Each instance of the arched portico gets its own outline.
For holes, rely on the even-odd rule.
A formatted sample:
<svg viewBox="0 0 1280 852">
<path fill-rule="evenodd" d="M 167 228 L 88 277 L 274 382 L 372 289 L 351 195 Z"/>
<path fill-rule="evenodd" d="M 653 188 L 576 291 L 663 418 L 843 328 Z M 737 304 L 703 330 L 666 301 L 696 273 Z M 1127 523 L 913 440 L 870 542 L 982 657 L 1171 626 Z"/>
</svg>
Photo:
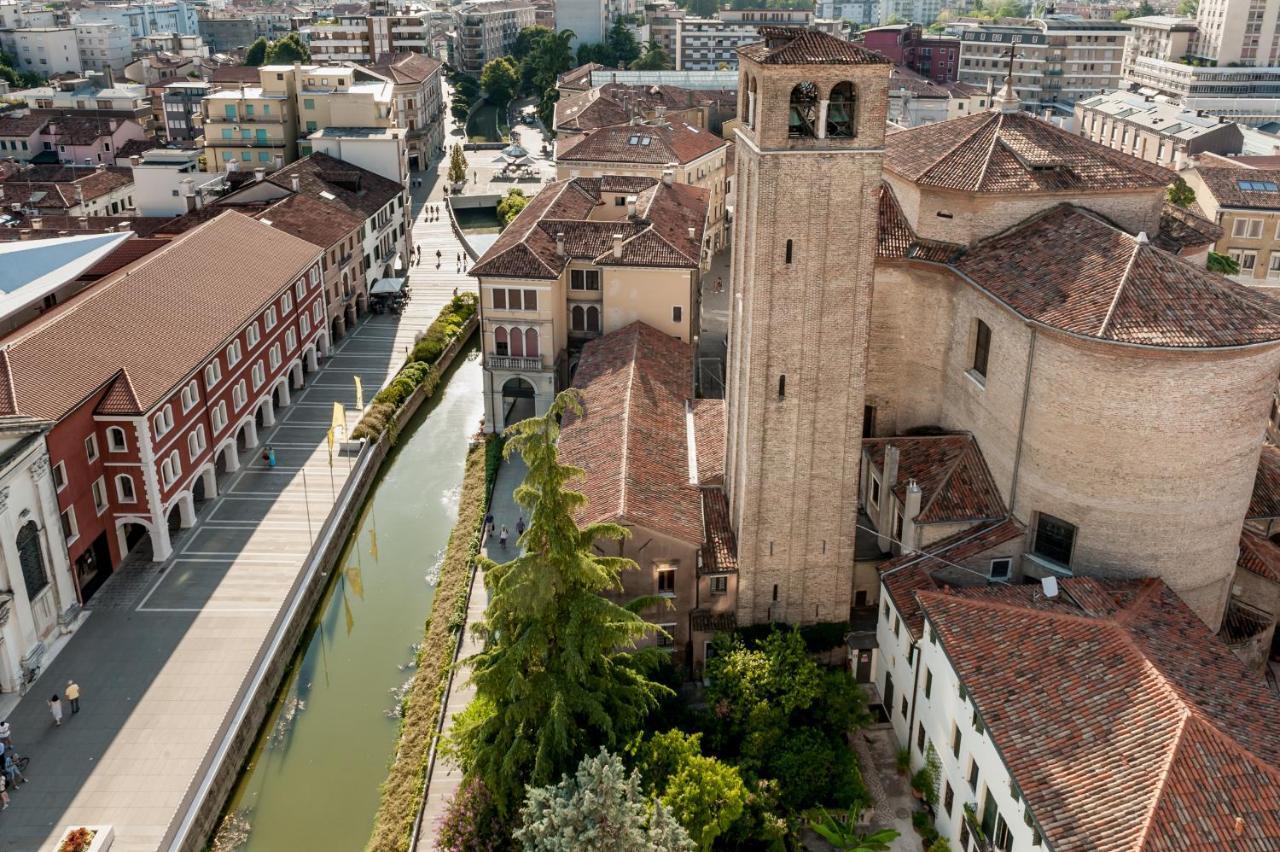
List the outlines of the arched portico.
<svg viewBox="0 0 1280 852">
<path fill-rule="evenodd" d="M 213 463 L 205 463 L 191 480 L 189 488 L 195 503 L 205 502 L 216 498 L 218 493 L 216 468 Z"/>
<path fill-rule="evenodd" d="M 303 350 L 302 357 L 305 372 L 312 373 L 318 371 L 318 360 L 317 351 L 315 345 L 311 344 Z"/>
<path fill-rule="evenodd" d="M 305 373 L 303 363 L 301 358 L 292 363 L 288 370 L 293 390 L 301 389 L 305 383 Z"/>
<path fill-rule="evenodd" d="M 328 357 L 331 343 L 327 329 L 322 329 L 317 336 L 316 343 L 320 357 Z"/>
<path fill-rule="evenodd" d="M 190 490 L 184 490 L 175 495 L 166 510 L 165 516 L 170 530 L 186 529 L 192 527 L 195 522 L 194 496 Z"/>
<path fill-rule="evenodd" d="M 255 411 L 255 421 L 264 427 L 270 427 L 275 425 L 276 420 L 273 402 L 271 397 L 267 396 L 260 401 Z"/>
<path fill-rule="evenodd" d="M 288 380 L 288 374 L 281 376 L 276 382 L 270 395 L 275 409 L 287 408 L 291 403 L 291 398 Z"/>
<path fill-rule="evenodd" d="M 214 453 L 214 461 L 217 469 L 226 474 L 232 473 L 239 469 L 239 454 L 237 450 L 237 439 L 235 433 L 221 443 Z"/>
<path fill-rule="evenodd" d="M 149 519 L 138 516 L 123 516 L 116 519 L 115 524 L 118 548 L 122 558 L 128 555 L 133 555 L 140 559 L 148 559 L 154 562 L 164 561 L 171 553 L 171 546 L 167 529 L 157 530 Z"/>
<path fill-rule="evenodd" d="M 242 451 L 246 451 L 255 447 L 258 445 L 257 423 L 254 417 L 250 416 L 244 419 L 237 428 L 236 436 L 238 449 Z"/>
</svg>

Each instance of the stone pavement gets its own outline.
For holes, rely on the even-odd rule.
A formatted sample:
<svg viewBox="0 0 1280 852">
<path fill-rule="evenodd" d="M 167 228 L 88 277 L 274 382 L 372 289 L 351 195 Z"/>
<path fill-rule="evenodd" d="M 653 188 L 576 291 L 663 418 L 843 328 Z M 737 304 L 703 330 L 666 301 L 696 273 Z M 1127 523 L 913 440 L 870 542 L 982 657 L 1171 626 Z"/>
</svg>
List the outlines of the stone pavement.
<svg viewBox="0 0 1280 852">
<path fill-rule="evenodd" d="M 727 354 L 727 341 L 731 295 L 730 266 L 731 250 L 725 247 L 713 257 L 709 270 L 701 278 L 701 309 L 698 348 L 700 395 L 709 398 L 723 398 L 725 394 L 724 386 Z M 716 282 L 718 278 L 722 283 L 722 292 L 716 293 Z"/>
<path fill-rule="evenodd" d="M 501 548 L 497 533 L 482 544 L 482 553 L 496 562 L 509 561 L 522 551 L 515 543 L 517 521 L 522 511 L 515 503 L 513 493 L 525 476 L 526 468 L 520 455 L 513 455 L 499 470 L 490 509 L 495 519 L 495 529 L 499 532 L 505 523 L 511 535 L 507 547 Z M 438 758 L 428 784 L 421 830 L 415 852 L 434 852 L 438 823 L 462 780 L 462 773 L 444 758 Z M 483 614 L 488 602 L 488 594 L 480 572 L 476 572 L 471 588 L 466 622 L 459 659 L 463 661 L 482 649 L 470 628 Z M 444 732 L 449 732 L 455 714 L 464 710 L 474 697 L 475 689 L 468 683 L 469 669 L 463 665 L 454 676 L 446 702 Z"/>
<path fill-rule="evenodd" d="M 218 497 L 200 505 L 196 525 L 174 537 L 174 556 L 160 564 L 140 563 L 123 566 L 89 603 L 90 617 L 9 716 L 17 749 L 31 758 L 27 784 L 13 791 L 11 807 L 0 815 L 0 851 L 50 850 L 65 826 L 76 824 L 113 824 L 117 835 L 111 852 L 150 852 L 158 848 L 236 696 L 348 472 L 349 459 L 338 457 L 331 468 L 325 439 L 334 400 L 349 407 L 349 426 L 355 423 L 353 376 L 361 376 L 367 402 L 456 288 L 472 289 L 472 280 L 443 265 L 440 271 L 415 268 L 409 277 L 413 298 L 403 315 L 371 316 L 340 341 L 273 426 L 260 430 L 260 440 L 277 448 L 278 466 L 268 470 L 255 450 L 244 454 L 241 470 L 221 478 Z M 82 687 L 82 710 L 55 729 L 44 701 L 73 677 Z M 432 246 L 459 248 L 446 219 L 439 223 L 415 223 L 414 236 Z M 414 190 L 415 211 L 419 212 L 428 190 Z"/>
</svg>

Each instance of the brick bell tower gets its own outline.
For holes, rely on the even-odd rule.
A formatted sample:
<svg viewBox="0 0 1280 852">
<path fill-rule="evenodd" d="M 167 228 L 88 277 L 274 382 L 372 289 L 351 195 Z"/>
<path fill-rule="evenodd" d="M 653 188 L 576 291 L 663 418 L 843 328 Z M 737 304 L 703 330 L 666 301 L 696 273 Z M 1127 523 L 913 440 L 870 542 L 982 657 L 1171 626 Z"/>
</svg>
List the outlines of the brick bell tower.
<svg viewBox="0 0 1280 852">
<path fill-rule="evenodd" d="M 774 621 L 801 623 L 847 619 L 850 611 L 872 277 L 877 245 L 877 211 L 891 63 L 881 55 L 814 30 L 762 27 L 764 41 L 740 49 L 732 292 L 728 357 L 726 482 L 739 553 L 738 622 L 744 624 Z"/>
</svg>

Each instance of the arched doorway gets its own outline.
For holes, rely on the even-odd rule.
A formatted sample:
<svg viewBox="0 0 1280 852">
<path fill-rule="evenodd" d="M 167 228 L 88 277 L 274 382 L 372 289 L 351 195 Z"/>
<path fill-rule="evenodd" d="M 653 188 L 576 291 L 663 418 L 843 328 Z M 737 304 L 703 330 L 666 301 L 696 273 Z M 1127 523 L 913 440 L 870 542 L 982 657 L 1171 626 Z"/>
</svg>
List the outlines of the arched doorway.
<svg viewBox="0 0 1280 852">
<path fill-rule="evenodd" d="M 294 390 L 300 389 L 304 386 L 305 380 L 303 362 L 300 360 L 292 363 L 289 369 L 290 378 Z"/>
<path fill-rule="evenodd" d="M 217 475 L 226 475 L 238 470 L 239 462 L 236 441 L 228 441 L 223 444 L 215 454 L 214 462 Z"/>
<path fill-rule="evenodd" d="M 236 446 L 242 454 L 254 447 L 258 445 L 257 432 L 257 425 L 254 419 L 248 419 L 243 423 L 238 432 L 236 439 Z"/>
<path fill-rule="evenodd" d="M 195 479 L 192 489 L 192 496 L 193 502 L 199 504 L 215 498 L 218 493 L 216 478 L 216 470 L 211 464 L 203 468 Z"/>
<path fill-rule="evenodd" d="M 331 329 L 332 339 L 335 341 L 341 340 L 345 333 L 345 321 L 343 316 L 339 315 L 331 320 Z"/>
<path fill-rule="evenodd" d="M 272 398 L 269 396 L 261 401 L 257 407 L 254 416 L 254 422 L 257 428 L 263 428 L 275 425 L 275 418 Z"/>
<path fill-rule="evenodd" d="M 520 377 L 513 377 L 504 383 L 502 392 L 503 396 L 504 427 L 528 418 L 535 415 L 535 390 L 532 384 Z"/>
<path fill-rule="evenodd" d="M 145 524 L 137 521 L 125 521 L 120 524 L 119 529 L 120 548 L 122 557 L 126 555 L 144 561 L 152 561 L 154 548 L 149 529 Z"/>
<path fill-rule="evenodd" d="M 274 408 L 277 410 L 288 407 L 291 402 L 287 377 L 282 377 L 273 389 L 271 396 Z"/>
<path fill-rule="evenodd" d="M 48 635 L 56 618 L 56 609 L 49 597 L 50 580 L 45 564 L 38 525 L 33 521 L 29 521 L 20 528 L 16 537 L 16 546 L 25 587 L 35 623 L 36 633 L 42 638 Z"/>
</svg>

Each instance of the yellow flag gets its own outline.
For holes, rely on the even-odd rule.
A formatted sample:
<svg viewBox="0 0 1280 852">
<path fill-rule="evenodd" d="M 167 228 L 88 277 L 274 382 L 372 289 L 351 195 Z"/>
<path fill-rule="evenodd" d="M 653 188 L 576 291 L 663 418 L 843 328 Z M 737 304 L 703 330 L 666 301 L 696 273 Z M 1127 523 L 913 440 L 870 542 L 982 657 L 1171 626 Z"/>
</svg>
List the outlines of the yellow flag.
<svg viewBox="0 0 1280 852">
<path fill-rule="evenodd" d="M 370 552 L 372 557 L 376 560 L 378 559 L 378 547 L 376 533 L 376 529 L 370 529 Z"/>
<path fill-rule="evenodd" d="M 361 379 L 357 374 L 354 378 L 356 397 L 356 409 L 362 412 L 364 408 L 363 397 L 363 392 Z"/>
<path fill-rule="evenodd" d="M 338 402 L 333 402 L 331 429 L 345 431 L 345 413 L 344 406 Z"/>
<path fill-rule="evenodd" d="M 363 594 L 362 573 L 359 566 L 352 564 L 345 568 L 345 577 L 351 586 L 352 590 L 359 598 L 363 599 Z"/>
</svg>

